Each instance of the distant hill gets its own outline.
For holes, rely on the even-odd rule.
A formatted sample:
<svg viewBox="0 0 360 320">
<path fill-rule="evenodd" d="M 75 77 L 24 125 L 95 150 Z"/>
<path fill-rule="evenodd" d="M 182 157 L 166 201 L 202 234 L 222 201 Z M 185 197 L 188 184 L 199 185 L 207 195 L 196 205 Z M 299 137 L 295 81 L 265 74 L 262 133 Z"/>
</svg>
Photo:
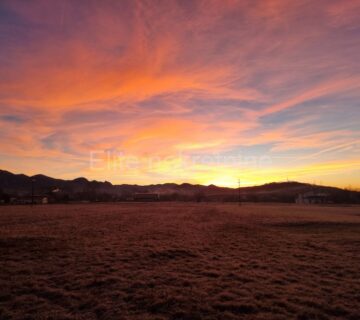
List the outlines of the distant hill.
<svg viewBox="0 0 360 320">
<path fill-rule="evenodd" d="M 90 181 L 85 178 L 81 177 L 71 180 L 63 180 L 50 177 L 40 174 L 32 176 L 28 176 L 23 174 L 14 174 L 8 171 L 0 170 L 0 187 L 3 191 L 8 193 L 27 194 L 31 191 L 32 180 L 34 180 L 34 185 L 37 192 L 45 192 L 53 189 L 58 188 L 64 191 L 73 193 L 94 190 L 98 192 L 104 192 L 112 194 L 149 192 L 164 193 L 171 193 L 175 192 L 186 193 L 192 193 L 201 191 L 214 192 L 233 192 L 233 189 L 214 186 L 193 185 L 187 183 L 179 184 L 171 183 L 147 185 L 147 186 L 124 184 L 118 185 L 114 185 L 109 182 Z"/>
<path fill-rule="evenodd" d="M 40 174 L 32 176 L 28 176 L 23 174 L 14 174 L 8 171 L 0 170 L 0 193 L 11 195 L 29 195 L 31 192 L 31 181 L 34 180 L 34 190 L 36 194 L 48 194 L 55 190 L 59 191 L 58 194 L 67 199 L 74 200 L 89 200 L 106 201 L 126 199 L 136 193 L 158 193 L 163 200 L 196 200 L 237 201 L 239 196 L 239 189 L 220 187 L 213 185 L 206 186 L 202 185 L 195 185 L 187 183 L 179 184 L 171 183 L 146 185 L 145 186 L 125 184 L 115 185 L 109 182 L 90 181 L 82 177 L 70 180 L 57 179 Z M 356 203 L 360 202 L 360 192 L 354 191 L 350 191 L 332 187 L 314 185 L 298 182 L 279 182 L 250 187 L 241 187 L 240 192 L 242 201 L 264 201 L 287 202 L 294 202 L 296 195 L 311 191 L 324 192 L 330 195 L 335 203 Z"/>
</svg>

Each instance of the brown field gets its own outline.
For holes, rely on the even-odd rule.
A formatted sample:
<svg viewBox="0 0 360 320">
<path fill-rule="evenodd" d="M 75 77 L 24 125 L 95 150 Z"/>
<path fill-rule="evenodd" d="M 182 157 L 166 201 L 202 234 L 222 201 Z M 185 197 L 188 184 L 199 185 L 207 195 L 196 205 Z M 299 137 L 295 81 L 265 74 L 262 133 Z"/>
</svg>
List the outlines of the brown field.
<svg viewBox="0 0 360 320">
<path fill-rule="evenodd" d="M 328 207 L 280 205 L 245 205 L 239 208 L 236 204 L 142 203 L 136 204 L 97 204 L 0 207 L 0 319 L 188 319 L 360 319 L 360 207 Z"/>
</svg>

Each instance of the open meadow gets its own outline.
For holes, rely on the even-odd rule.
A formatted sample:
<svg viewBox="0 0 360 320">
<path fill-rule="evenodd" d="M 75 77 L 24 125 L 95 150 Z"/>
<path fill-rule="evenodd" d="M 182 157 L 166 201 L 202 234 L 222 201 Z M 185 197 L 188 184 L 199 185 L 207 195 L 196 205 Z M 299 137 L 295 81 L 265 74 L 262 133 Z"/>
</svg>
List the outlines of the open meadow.
<svg viewBox="0 0 360 320">
<path fill-rule="evenodd" d="M 360 319 L 360 207 L 332 207 L 261 204 L 246 204 L 242 206 L 231 204 L 163 203 L 80 204 L 76 205 L 0 206 L 0 319 L 115 319 L 300 319 Z"/>
</svg>

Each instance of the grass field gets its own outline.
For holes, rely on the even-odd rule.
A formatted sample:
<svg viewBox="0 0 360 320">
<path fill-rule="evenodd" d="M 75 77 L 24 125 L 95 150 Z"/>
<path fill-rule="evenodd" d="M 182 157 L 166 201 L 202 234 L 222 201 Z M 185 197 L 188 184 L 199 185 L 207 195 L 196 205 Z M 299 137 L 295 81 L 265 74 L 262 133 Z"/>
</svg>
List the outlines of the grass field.
<svg viewBox="0 0 360 320">
<path fill-rule="evenodd" d="M 28 206 L 0 206 L 0 319 L 188 319 L 360 319 L 360 207 L 328 207 L 284 205 L 258 205 L 167 203 L 103 204 Z"/>
</svg>

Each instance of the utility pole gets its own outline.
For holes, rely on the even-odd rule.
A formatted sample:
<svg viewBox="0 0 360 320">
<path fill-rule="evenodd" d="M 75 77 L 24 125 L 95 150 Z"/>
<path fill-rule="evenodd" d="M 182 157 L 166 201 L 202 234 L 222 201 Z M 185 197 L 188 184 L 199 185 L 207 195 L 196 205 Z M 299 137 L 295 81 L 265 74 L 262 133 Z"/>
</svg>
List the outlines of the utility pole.
<svg viewBox="0 0 360 320">
<path fill-rule="evenodd" d="M 241 188 L 240 190 L 241 182 L 239 177 L 238 182 L 238 205 L 241 206 Z"/>
<path fill-rule="evenodd" d="M 35 179 L 31 178 L 31 205 L 34 205 L 34 185 Z"/>
</svg>

